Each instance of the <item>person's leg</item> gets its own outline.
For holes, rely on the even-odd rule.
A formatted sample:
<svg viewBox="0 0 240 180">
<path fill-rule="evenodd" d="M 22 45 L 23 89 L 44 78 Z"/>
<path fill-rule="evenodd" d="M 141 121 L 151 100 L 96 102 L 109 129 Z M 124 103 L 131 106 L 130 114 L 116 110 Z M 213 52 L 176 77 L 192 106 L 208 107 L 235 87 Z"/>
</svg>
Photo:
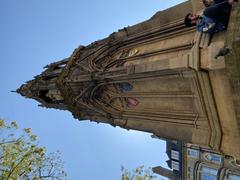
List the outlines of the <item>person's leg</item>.
<svg viewBox="0 0 240 180">
<path fill-rule="evenodd" d="M 238 2 L 238 0 L 202 0 L 202 2 L 206 8 L 207 7 L 212 6 L 212 5 L 222 3 L 225 1 L 227 1 L 231 3 L 229 4 L 233 4 L 233 2 Z"/>
<path fill-rule="evenodd" d="M 212 5 L 208 7 L 204 10 L 203 14 L 209 18 L 213 19 L 217 21 L 220 19 L 218 17 L 222 14 L 228 12 L 230 12 L 231 8 L 231 4 L 227 1 L 224 1 L 224 2 Z"/>
<path fill-rule="evenodd" d="M 227 0 L 214 0 L 214 3 L 217 4 L 221 3 Z"/>
<path fill-rule="evenodd" d="M 234 2 L 238 2 L 238 0 L 227 0 L 229 1 L 224 0 L 226 1 L 216 4 L 215 4 L 211 6 L 206 8 L 204 12 L 204 15 L 216 21 L 216 22 L 220 22 L 222 24 L 227 28 L 229 20 L 232 5 Z"/>
</svg>

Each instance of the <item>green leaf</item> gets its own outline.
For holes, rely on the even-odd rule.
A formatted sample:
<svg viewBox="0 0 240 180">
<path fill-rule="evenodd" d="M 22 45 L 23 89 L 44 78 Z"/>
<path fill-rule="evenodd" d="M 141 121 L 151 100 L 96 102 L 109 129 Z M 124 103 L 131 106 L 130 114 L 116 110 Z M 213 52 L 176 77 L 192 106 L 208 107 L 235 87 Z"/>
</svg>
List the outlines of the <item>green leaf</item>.
<svg viewBox="0 0 240 180">
<path fill-rule="evenodd" d="M 7 171 L 0 172 L 0 179 L 26 179 L 24 175 L 32 178 L 29 179 L 34 179 L 38 180 L 43 179 L 38 175 L 41 170 L 43 175 L 47 176 L 51 173 L 55 180 L 59 179 L 65 179 L 66 175 L 60 155 L 60 151 L 50 154 L 46 154 L 46 148 L 38 146 L 37 141 L 37 136 L 33 134 L 31 128 L 24 128 L 22 134 L 17 133 L 18 126 L 16 121 L 11 122 L 10 125 L 5 124 L 4 120 L 0 119 L 0 123 L 1 133 L 4 136 L 0 136 L 0 149 L 1 155 L 0 168 Z M 21 178 L 18 176 L 22 174 Z"/>
<path fill-rule="evenodd" d="M 30 135 L 30 140 L 32 141 L 36 141 L 37 140 L 37 136 L 35 135 Z"/>
<path fill-rule="evenodd" d="M 153 173 L 150 168 L 145 170 L 144 171 L 144 166 L 140 166 L 136 168 L 131 172 L 126 169 L 122 166 L 121 169 L 122 174 L 121 176 L 121 180 L 152 180 L 156 179 L 156 176 L 153 175 Z"/>
<path fill-rule="evenodd" d="M 11 122 L 11 127 L 17 129 L 18 129 L 18 125 L 16 121 L 12 121 L 14 122 Z"/>
<path fill-rule="evenodd" d="M 0 128 L 6 127 L 5 126 L 5 121 L 2 119 L 0 119 Z"/>
<path fill-rule="evenodd" d="M 24 131 L 29 134 L 32 132 L 31 128 L 24 128 Z"/>
</svg>

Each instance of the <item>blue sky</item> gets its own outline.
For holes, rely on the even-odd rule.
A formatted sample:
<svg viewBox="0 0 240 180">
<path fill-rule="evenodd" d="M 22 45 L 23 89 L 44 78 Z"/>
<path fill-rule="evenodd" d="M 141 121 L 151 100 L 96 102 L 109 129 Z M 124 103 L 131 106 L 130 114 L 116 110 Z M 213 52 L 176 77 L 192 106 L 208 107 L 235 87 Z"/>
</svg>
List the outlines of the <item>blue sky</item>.
<svg viewBox="0 0 240 180">
<path fill-rule="evenodd" d="M 68 179 L 73 180 L 116 180 L 120 179 L 121 164 L 130 170 L 140 165 L 145 165 L 145 167 L 151 167 L 161 165 L 166 167 L 165 143 L 159 140 L 152 139 L 149 134 L 135 131 L 128 131 L 118 128 L 114 128 L 108 125 L 98 124 L 87 122 L 80 122 L 72 117 L 69 112 L 42 108 L 37 106 L 38 103 L 32 100 L 24 98 L 16 94 L 10 92 L 18 87 L 26 81 L 31 79 L 42 71 L 42 67 L 54 61 L 63 59 L 71 55 L 74 49 L 80 45 L 85 45 L 105 37 L 123 27 L 130 26 L 148 19 L 158 11 L 182 2 L 184 0 L 173 0 L 169 1 L 163 0 L 123 0 L 119 1 L 115 0 L 89 0 L 87 1 L 74 0 L 0 0 L 0 61 L 1 65 L 0 76 L 0 117 L 9 121 L 13 120 L 17 120 L 21 127 L 31 127 L 35 133 L 39 136 L 40 145 L 46 146 L 49 152 L 59 150 L 62 152 L 62 157 L 65 162 L 65 168 L 68 174 Z"/>
</svg>

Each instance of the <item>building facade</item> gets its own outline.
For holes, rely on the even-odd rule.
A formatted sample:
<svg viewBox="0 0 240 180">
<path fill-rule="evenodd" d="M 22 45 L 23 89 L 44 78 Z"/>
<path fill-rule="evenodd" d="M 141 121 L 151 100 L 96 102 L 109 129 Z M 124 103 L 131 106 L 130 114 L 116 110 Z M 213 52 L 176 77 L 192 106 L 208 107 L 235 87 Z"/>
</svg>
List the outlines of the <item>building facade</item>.
<svg viewBox="0 0 240 180">
<path fill-rule="evenodd" d="M 230 156 L 224 156 L 223 154 L 219 154 L 219 152 L 215 152 L 210 149 L 206 148 L 203 148 L 197 145 L 195 145 L 187 144 L 185 149 L 184 147 L 184 153 L 186 157 L 185 160 L 185 169 L 184 173 L 186 177 L 185 179 L 192 180 L 192 179 L 201 180 L 209 179 L 210 180 L 240 180 L 240 166 L 239 161 Z"/>
<path fill-rule="evenodd" d="M 161 167 L 156 167 L 152 169 L 156 173 L 166 177 L 172 180 L 240 180 L 240 162 L 232 157 L 225 155 L 221 154 L 206 147 L 202 147 L 198 145 L 189 144 L 185 144 L 181 142 L 177 141 L 167 141 L 166 152 L 168 156 L 169 160 L 167 162 L 169 169 Z"/>
<path fill-rule="evenodd" d="M 48 108 L 54 108 L 71 111 L 74 117 L 80 120 L 90 120 L 99 123 L 105 123 L 123 128 L 150 132 L 159 137 L 203 146 L 225 155 L 229 155 L 240 160 L 240 54 L 239 5 L 233 8 L 228 30 L 211 36 L 197 32 L 194 28 L 184 28 L 183 19 L 187 12 L 200 12 L 203 7 L 199 0 L 190 0 L 163 11 L 158 12 L 148 20 L 139 24 L 122 29 L 106 38 L 95 42 L 87 46 L 80 46 L 73 52 L 72 56 L 60 61 L 47 65 L 44 72 L 20 87 L 17 92 L 26 97 L 34 99 L 40 102 L 40 106 Z M 220 48 L 227 45 L 231 48 L 231 53 L 224 57 L 215 58 Z"/>
</svg>

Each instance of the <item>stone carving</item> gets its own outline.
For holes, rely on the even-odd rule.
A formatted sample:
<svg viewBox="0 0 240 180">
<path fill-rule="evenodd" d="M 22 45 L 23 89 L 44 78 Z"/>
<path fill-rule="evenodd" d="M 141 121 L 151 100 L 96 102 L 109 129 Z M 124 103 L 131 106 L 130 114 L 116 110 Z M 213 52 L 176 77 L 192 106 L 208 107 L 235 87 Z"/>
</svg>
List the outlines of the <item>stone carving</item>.
<svg viewBox="0 0 240 180">
<path fill-rule="evenodd" d="M 227 154 L 240 158 L 240 147 L 239 98 L 232 95 L 232 82 L 239 81 L 239 76 L 234 76 L 234 72 L 238 72 L 237 67 L 225 63 L 225 57 L 220 62 L 212 58 L 221 44 L 225 44 L 225 38 L 230 32 L 223 32 L 213 36 L 210 43 L 210 37 L 197 32 L 192 28 L 184 28 L 183 19 L 185 13 L 192 10 L 199 11 L 202 7 L 197 0 L 192 0 L 158 13 L 149 20 L 131 27 L 129 27 L 112 34 L 107 38 L 95 42 L 87 46 L 81 46 L 75 50 L 70 58 L 48 65 L 43 73 L 21 87 L 18 92 L 27 97 L 36 99 L 41 105 L 48 108 L 66 109 L 72 112 L 74 117 L 83 120 L 89 119 L 98 122 L 106 123 L 128 129 L 133 129 L 150 132 L 162 138 L 179 140 L 190 143 L 199 144 Z"/>
</svg>

